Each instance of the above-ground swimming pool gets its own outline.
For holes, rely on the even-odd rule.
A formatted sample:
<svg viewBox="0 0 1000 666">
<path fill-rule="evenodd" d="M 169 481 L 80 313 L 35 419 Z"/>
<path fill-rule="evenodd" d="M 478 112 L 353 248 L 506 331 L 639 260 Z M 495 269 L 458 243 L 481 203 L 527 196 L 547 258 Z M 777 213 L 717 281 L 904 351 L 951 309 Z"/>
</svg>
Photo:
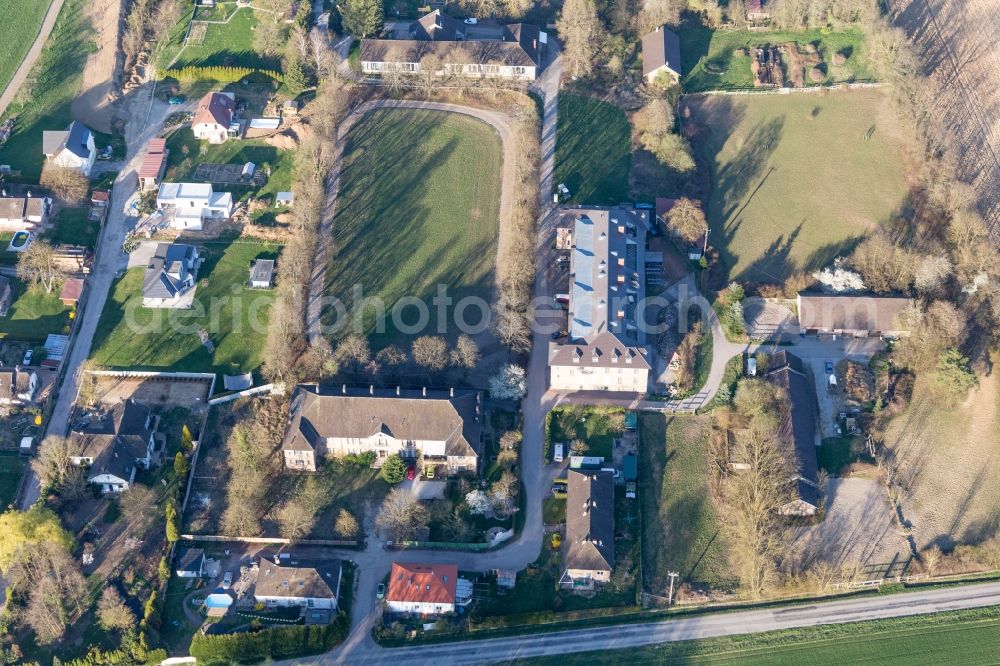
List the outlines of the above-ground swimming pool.
<svg viewBox="0 0 1000 666">
<path fill-rule="evenodd" d="M 31 236 L 30 232 L 21 230 L 23 231 L 17 231 L 13 236 L 8 247 L 8 251 L 21 252 L 27 248 L 31 240 Z"/>
</svg>

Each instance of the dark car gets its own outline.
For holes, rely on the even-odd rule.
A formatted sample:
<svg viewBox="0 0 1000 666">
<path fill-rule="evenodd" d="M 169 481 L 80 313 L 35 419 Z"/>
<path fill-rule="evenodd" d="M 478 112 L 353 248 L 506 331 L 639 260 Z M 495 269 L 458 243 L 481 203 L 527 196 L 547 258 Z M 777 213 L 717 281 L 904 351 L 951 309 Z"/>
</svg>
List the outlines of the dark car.
<svg viewBox="0 0 1000 666">
<path fill-rule="evenodd" d="M 834 373 L 834 366 L 832 361 L 830 360 L 826 360 L 825 363 L 825 370 L 828 375 Z"/>
<path fill-rule="evenodd" d="M 416 475 L 416 469 L 414 465 L 410 465 L 407 469 L 407 473 L 406 475 L 408 480 L 414 480 Z"/>
</svg>

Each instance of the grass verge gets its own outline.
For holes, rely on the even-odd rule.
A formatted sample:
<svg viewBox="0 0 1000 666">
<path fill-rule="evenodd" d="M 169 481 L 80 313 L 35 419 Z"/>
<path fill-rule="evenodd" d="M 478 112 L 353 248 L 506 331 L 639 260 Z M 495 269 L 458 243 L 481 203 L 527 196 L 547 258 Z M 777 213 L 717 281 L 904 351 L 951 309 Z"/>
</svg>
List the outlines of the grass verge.
<svg viewBox="0 0 1000 666">
<path fill-rule="evenodd" d="M 572 94 L 561 94 L 559 100 L 555 165 L 555 182 L 565 184 L 571 193 L 570 202 L 589 205 L 608 205 L 625 201 L 629 192 L 629 173 L 631 165 L 631 128 L 625 112 L 610 103 Z"/>
</svg>

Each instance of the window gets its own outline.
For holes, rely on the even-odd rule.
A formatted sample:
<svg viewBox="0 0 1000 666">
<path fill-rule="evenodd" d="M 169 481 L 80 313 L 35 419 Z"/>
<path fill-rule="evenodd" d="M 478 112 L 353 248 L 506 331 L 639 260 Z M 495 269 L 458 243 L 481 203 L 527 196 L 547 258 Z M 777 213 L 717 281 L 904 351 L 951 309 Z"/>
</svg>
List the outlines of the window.
<svg viewBox="0 0 1000 666">
<path fill-rule="evenodd" d="M 513 70 L 514 74 L 520 76 L 525 74 L 526 72 L 526 68 L 522 66 L 515 66 L 517 67 L 513 67 Z"/>
<path fill-rule="evenodd" d="M 494 64 L 490 64 L 485 66 L 485 72 L 488 74 L 496 75 L 500 73 L 501 69 L 499 65 Z"/>
</svg>

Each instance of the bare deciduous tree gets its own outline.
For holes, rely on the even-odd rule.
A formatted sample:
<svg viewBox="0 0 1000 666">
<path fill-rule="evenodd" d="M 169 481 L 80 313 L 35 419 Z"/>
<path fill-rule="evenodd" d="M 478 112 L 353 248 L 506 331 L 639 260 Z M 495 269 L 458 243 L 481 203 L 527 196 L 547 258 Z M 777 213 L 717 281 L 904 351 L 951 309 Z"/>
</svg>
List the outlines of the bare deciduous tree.
<svg viewBox="0 0 1000 666">
<path fill-rule="evenodd" d="M 351 540 L 357 538 L 360 533 L 360 528 L 356 519 L 348 510 L 341 508 L 337 514 L 334 525 L 334 533 L 341 539 Z"/>
<path fill-rule="evenodd" d="M 475 367 L 479 361 L 480 357 L 479 347 L 471 337 L 463 334 L 459 336 L 455 346 L 450 355 L 452 365 L 464 368 L 470 369 Z"/>
<path fill-rule="evenodd" d="M 45 163 L 40 179 L 40 184 L 51 191 L 57 199 L 71 205 L 84 201 L 89 190 L 89 180 L 79 169 L 57 166 L 55 164 Z"/>
<path fill-rule="evenodd" d="M 700 203 L 682 196 L 668 213 L 668 227 L 687 243 L 693 243 L 701 240 L 708 231 L 708 224 Z"/>
<path fill-rule="evenodd" d="M 37 475 L 42 486 L 56 488 L 60 487 L 66 480 L 73 466 L 71 458 L 77 453 L 77 447 L 66 438 L 52 435 L 45 438 L 39 447 L 37 455 L 31 462 L 32 471 Z"/>
<path fill-rule="evenodd" d="M 103 591 L 98 603 L 98 617 L 100 626 L 106 630 L 115 630 L 124 631 L 136 627 L 136 618 L 134 614 L 125 603 L 117 589 L 113 586 L 108 586 Z"/>
<path fill-rule="evenodd" d="M 396 541 L 413 539 L 419 532 L 426 528 L 429 517 L 426 507 L 408 490 L 393 487 L 385 498 L 376 519 L 376 528 Z"/>
<path fill-rule="evenodd" d="M 446 342 L 442 337 L 436 336 L 421 336 L 414 340 L 411 347 L 411 352 L 414 362 L 423 367 L 433 371 L 438 371 L 442 369 L 447 365 L 448 359 L 448 352 Z"/>
<path fill-rule="evenodd" d="M 409 358 L 405 351 L 395 345 L 390 345 L 377 352 L 375 359 L 379 366 L 393 367 L 405 364 Z"/>
<path fill-rule="evenodd" d="M 55 250 L 47 241 L 38 239 L 31 243 L 28 248 L 19 255 L 16 271 L 18 278 L 33 285 L 41 286 L 47 293 L 51 293 L 64 274 L 61 265 L 57 262 Z"/>
<path fill-rule="evenodd" d="M 158 500 L 156 491 L 148 486 L 136 483 L 131 485 L 128 490 L 122 493 L 119 500 L 122 515 L 129 524 L 144 522 L 150 517 L 155 515 L 155 508 Z"/>
<path fill-rule="evenodd" d="M 571 75 L 575 77 L 587 76 L 592 72 L 594 60 L 600 41 L 599 37 L 601 30 L 595 3 L 591 0 L 566 0 L 557 22 L 557 28 L 564 43 L 563 58 Z"/>
</svg>

